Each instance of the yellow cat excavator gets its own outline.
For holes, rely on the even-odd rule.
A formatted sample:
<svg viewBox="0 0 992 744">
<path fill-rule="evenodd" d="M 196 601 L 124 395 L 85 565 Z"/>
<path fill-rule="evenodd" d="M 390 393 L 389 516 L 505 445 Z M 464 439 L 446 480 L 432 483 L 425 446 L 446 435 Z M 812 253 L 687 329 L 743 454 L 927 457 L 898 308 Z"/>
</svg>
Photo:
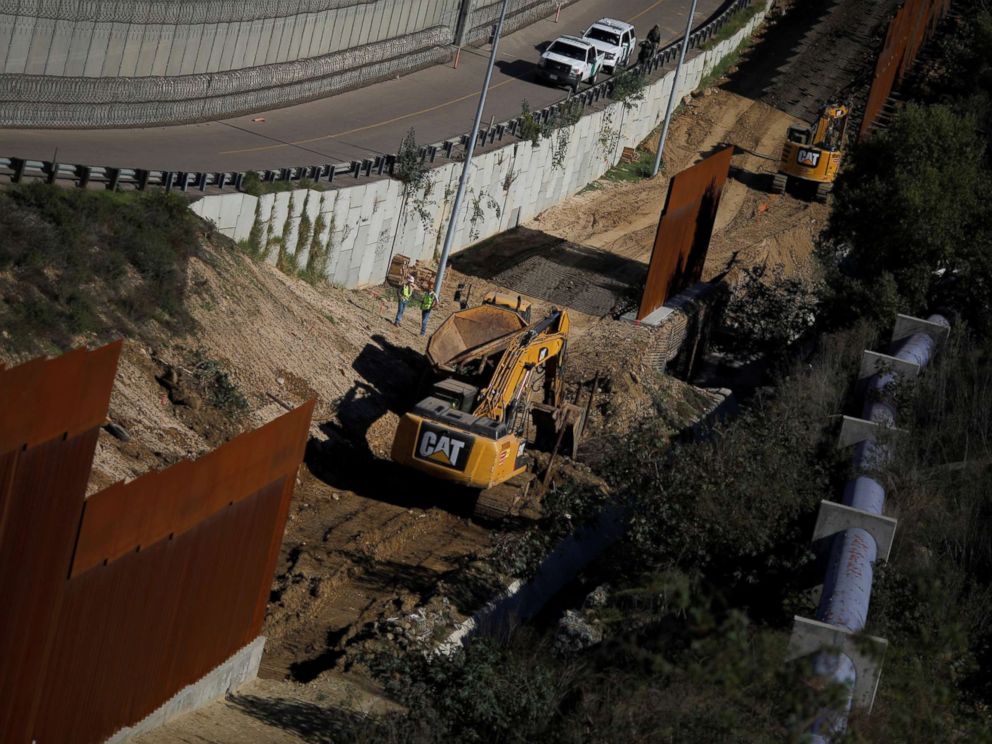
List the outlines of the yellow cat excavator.
<svg viewBox="0 0 992 744">
<path fill-rule="evenodd" d="M 771 190 L 775 193 L 784 193 L 790 177 L 816 184 L 816 200 L 822 202 L 826 201 L 836 179 L 844 153 L 846 133 L 850 112 L 849 104 L 841 102 L 833 102 L 822 106 L 817 121 L 813 126 L 790 126 L 783 148 L 778 172 L 773 177 Z"/>
<path fill-rule="evenodd" d="M 516 513 L 527 500 L 533 478 L 525 452 L 528 444 L 544 449 L 554 448 L 574 454 L 581 425 L 581 408 L 562 401 L 562 375 L 570 323 L 566 311 L 556 309 L 539 321 L 528 324 L 519 308 L 489 302 L 451 314 L 429 339 L 426 356 L 435 372 L 444 376 L 423 399 L 400 419 L 392 447 L 393 461 L 478 492 L 475 509 L 479 516 L 498 517 Z"/>
</svg>

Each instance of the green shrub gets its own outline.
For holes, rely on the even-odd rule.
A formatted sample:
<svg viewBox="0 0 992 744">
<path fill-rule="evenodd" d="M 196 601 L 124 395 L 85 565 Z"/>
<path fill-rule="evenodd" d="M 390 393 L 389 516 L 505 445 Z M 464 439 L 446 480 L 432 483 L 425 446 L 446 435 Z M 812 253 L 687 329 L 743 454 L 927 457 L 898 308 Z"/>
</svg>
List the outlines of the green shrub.
<svg viewBox="0 0 992 744">
<path fill-rule="evenodd" d="M 758 394 L 738 417 L 694 442 L 674 444 L 667 453 L 658 449 L 665 440 L 662 416 L 651 420 L 619 443 L 606 473 L 614 489 L 634 505 L 629 536 L 634 563 L 644 568 L 678 566 L 716 578 L 730 591 L 764 581 L 779 582 L 782 574 L 793 575 L 809 562 L 808 535 L 820 500 L 829 496 L 836 470 L 845 467 L 835 452 L 826 425 L 827 417 L 840 411 L 867 331 L 863 330 L 826 339 L 811 364 L 795 368 L 779 380 L 774 392 Z"/>
<path fill-rule="evenodd" d="M 625 107 L 630 108 L 635 103 L 644 100 L 644 91 L 647 81 L 645 75 L 635 70 L 631 70 L 620 74 L 614 78 L 609 94 L 613 100 L 623 103 Z"/>
<path fill-rule="evenodd" d="M 31 184 L 0 191 L 0 326 L 6 333 L 2 341 L 13 351 L 34 352 L 64 349 L 76 342 L 77 335 L 98 341 L 125 334 L 154 333 L 153 325 L 172 334 L 188 332 L 195 324 L 185 306 L 187 261 L 196 252 L 199 240 L 197 220 L 181 197 L 163 192 L 123 193 L 63 189 L 41 184 Z"/>
</svg>

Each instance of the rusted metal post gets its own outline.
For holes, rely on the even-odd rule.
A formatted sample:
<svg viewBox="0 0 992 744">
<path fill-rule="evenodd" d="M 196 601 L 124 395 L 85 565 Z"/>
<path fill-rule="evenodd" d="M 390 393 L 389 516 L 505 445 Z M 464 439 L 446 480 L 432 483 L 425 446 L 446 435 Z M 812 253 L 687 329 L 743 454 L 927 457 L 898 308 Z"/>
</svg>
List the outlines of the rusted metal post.
<svg viewBox="0 0 992 744">
<path fill-rule="evenodd" d="M 568 426 L 568 421 L 563 421 L 550 457 L 549 462 L 542 481 L 543 486 L 547 487 L 550 483 L 559 450 Z M 601 372 L 597 371 L 585 410 L 581 426 L 576 434 L 579 438 L 584 431 L 593 402 L 598 385 L 600 373 Z M 576 396 L 576 400 L 578 400 L 582 388 Z"/>
</svg>

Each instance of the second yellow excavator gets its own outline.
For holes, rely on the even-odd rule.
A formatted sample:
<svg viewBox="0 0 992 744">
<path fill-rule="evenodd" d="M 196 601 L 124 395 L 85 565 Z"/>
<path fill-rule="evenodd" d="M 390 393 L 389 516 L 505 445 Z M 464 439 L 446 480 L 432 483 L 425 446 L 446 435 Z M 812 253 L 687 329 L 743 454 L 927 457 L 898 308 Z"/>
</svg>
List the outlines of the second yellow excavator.
<svg viewBox="0 0 992 744">
<path fill-rule="evenodd" d="M 569 329 L 568 314 L 555 308 L 544 318 L 531 324 L 525 320 L 518 304 L 513 308 L 496 301 L 456 312 L 447 318 L 428 341 L 427 358 L 435 372 L 444 376 L 425 397 L 400 419 L 392 448 L 393 461 L 478 492 L 475 513 L 492 518 L 512 513 L 526 497 L 533 476 L 528 471 L 527 447 L 530 442 L 539 448 L 574 451 L 581 426 L 581 409 L 562 400 L 562 375 Z"/>
<path fill-rule="evenodd" d="M 776 193 L 783 193 L 787 186 L 789 177 L 816 184 L 816 199 L 821 202 L 826 201 L 836 179 L 844 153 L 850 109 L 848 104 L 841 102 L 831 102 L 821 108 L 816 123 L 811 126 L 790 126 L 784 143 L 778 172 L 773 177 L 771 190 Z"/>
</svg>

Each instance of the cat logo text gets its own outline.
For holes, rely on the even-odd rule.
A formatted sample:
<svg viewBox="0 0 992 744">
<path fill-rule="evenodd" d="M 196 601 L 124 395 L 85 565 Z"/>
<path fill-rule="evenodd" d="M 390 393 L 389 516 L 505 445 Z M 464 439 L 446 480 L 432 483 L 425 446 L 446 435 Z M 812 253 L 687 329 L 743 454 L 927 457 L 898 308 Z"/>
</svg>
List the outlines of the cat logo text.
<svg viewBox="0 0 992 744">
<path fill-rule="evenodd" d="M 425 422 L 421 424 L 415 455 L 419 459 L 463 472 L 468 461 L 474 438 L 468 435 L 454 434 L 449 430 L 433 426 Z"/>
<path fill-rule="evenodd" d="M 818 150 L 799 149 L 797 155 L 797 162 L 801 165 L 812 168 L 817 167 L 821 154 Z"/>
</svg>

